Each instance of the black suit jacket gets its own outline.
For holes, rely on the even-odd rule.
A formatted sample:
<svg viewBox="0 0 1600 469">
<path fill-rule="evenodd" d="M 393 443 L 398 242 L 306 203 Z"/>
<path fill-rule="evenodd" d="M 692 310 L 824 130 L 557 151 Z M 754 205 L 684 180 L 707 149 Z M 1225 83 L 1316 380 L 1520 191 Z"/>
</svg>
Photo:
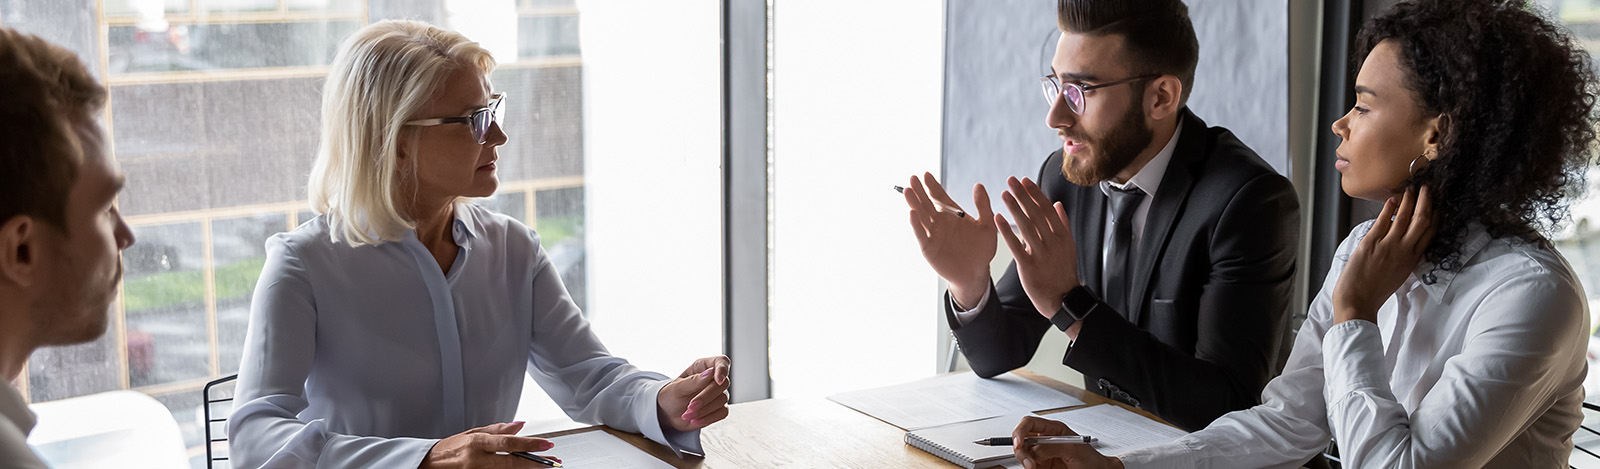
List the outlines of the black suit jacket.
<svg viewBox="0 0 1600 469">
<path fill-rule="evenodd" d="M 1299 204 L 1291 184 L 1225 128 L 1209 127 L 1185 108 L 1180 137 L 1150 208 L 1131 274 L 1130 311 L 1114 311 L 1104 306 L 1086 319 L 1062 363 L 1083 373 L 1089 390 L 1148 410 L 1185 430 L 1199 430 L 1224 413 L 1257 405 L 1262 388 L 1276 374 L 1282 336 L 1288 323 L 1299 223 Z M 984 309 L 968 325 L 960 326 L 947 306 L 948 320 L 974 372 L 985 378 L 1027 365 L 1051 323 L 1037 312 L 1020 284 L 1014 261 L 994 287 Z M 1049 199 L 1064 203 L 1077 245 L 1079 278 L 1094 291 L 1100 291 L 1106 197 L 1098 186 L 1083 187 L 1068 182 L 1061 172 L 1062 153 L 1059 149 L 1045 160 L 1037 179 Z"/>
</svg>

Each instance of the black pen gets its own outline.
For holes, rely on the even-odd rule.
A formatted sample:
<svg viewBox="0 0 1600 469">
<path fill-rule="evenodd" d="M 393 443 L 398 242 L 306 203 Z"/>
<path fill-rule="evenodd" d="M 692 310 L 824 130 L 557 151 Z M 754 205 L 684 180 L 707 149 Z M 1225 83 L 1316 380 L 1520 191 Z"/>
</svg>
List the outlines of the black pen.
<svg viewBox="0 0 1600 469">
<path fill-rule="evenodd" d="M 1028 444 L 1048 444 L 1065 443 L 1088 444 L 1093 442 L 1094 438 L 1087 436 L 1038 436 L 1034 437 L 1025 437 L 1024 442 Z M 1013 437 L 994 437 L 975 440 L 974 444 L 985 446 L 1013 446 Z"/>
<path fill-rule="evenodd" d="M 561 463 L 527 452 L 510 452 L 511 455 L 519 457 L 552 467 L 563 467 Z"/>
<path fill-rule="evenodd" d="M 942 204 L 936 201 L 929 200 L 931 201 L 937 210 L 946 211 L 946 207 Z M 966 215 L 964 211 L 958 210 L 953 210 L 954 214 L 959 218 L 964 218 Z M 904 193 L 904 188 L 900 186 L 896 185 L 893 187 L 896 192 L 900 193 Z"/>
</svg>

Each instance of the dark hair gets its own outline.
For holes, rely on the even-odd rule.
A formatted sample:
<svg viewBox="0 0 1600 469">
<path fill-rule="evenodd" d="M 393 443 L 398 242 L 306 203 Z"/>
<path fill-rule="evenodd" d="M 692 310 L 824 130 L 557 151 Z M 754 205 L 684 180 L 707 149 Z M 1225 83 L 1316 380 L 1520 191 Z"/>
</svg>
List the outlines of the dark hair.
<svg viewBox="0 0 1600 469">
<path fill-rule="evenodd" d="M 1436 237 L 1425 253 L 1427 260 L 1447 271 L 1460 269 L 1465 260 L 1456 258 L 1469 223 L 1480 222 L 1493 237 L 1515 236 L 1531 242 L 1540 239 L 1539 227 L 1554 227 L 1568 215 L 1565 197 L 1583 189 L 1584 168 L 1594 160 L 1597 135 L 1595 127 L 1596 77 L 1590 58 L 1561 27 L 1531 11 L 1525 0 L 1424 0 L 1399 3 L 1383 15 L 1367 21 L 1357 38 L 1352 59 L 1356 69 L 1380 42 L 1390 41 L 1397 47 L 1405 88 L 1412 91 L 1428 115 L 1440 114 L 1441 133 L 1436 160 L 1413 176 L 1411 183 L 1430 185 L 1436 216 Z"/>
<path fill-rule="evenodd" d="M 1062 31 L 1096 36 L 1117 35 L 1122 36 L 1129 66 L 1134 75 L 1156 73 L 1176 76 L 1183 85 L 1179 103 L 1186 103 L 1192 89 L 1195 69 L 1198 61 L 1198 42 L 1185 4 L 1178 0 L 1058 0 L 1058 26 Z"/>
<path fill-rule="evenodd" d="M 20 215 L 32 216 L 65 231 L 67 197 L 82 158 L 78 137 L 71 127 L 74 119 L 91 119 L 106 101 L 106 89 L 97 83 L 74 53 L 37 37 L 0 27 L 0 100 L 0 224 Z"/>
</svg>

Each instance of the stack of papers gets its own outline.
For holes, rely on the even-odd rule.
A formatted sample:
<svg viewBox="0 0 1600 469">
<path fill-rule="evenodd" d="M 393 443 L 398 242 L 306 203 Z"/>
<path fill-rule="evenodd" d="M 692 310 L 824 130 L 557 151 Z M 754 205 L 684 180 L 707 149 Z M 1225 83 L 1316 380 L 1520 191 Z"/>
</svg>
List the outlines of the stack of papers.
<svg viewBox="0 0 1600 469">
<path fill-rule="evenodd" d="M 1072 396 L 1008 372 L 992 379 L 983 379 L 969 372 L 941 376 L 899 385 L 837 394 L 827 399 L 861 412 L 905 430 L 913 430 L 1000 416 L 1084 405 L 1084 402 Z"/>
<path fill-rule="evenodd" d="M 1094 437 L 1093 447 L 1102 454 L 1114 456 L 1130 451 L 1171 442 L 1187 433 L 1115 405 L 1103 404 L 1039 417 L 1065 422 L 1075 433 Z M 970 469 L 988 462 L 1004 463 L 1009 466 L 1015 463 L 1012 447 L 991 447 L 974 444 L 975 439 L 1009 436 L 1025 414 L 1013 414 L 993 418 L 953 424 L 908 432 L 905 437 L 906 443 L 963 467 Z"/>
</svg>

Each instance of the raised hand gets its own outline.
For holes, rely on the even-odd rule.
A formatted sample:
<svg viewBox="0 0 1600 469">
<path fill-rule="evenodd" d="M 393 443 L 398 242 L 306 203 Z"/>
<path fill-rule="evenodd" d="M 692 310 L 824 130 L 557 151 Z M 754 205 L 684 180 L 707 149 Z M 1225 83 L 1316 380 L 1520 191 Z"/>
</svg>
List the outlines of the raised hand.
<svg viewBox="0 0 1600 469">
<path fill-rule="evenodd" d="M 1019 278 L 1024 290 L 1040 314 L 1048 318 L 1053 316 L 1060 307 L 1062 295 L 1081 284 L 1077 274 L 1077 257 L 1076 246 L 1064 208 L 1060 203 L 1051 203 L 1036 184 L 1027 178 L 1019 179 L 1013 177 L 1008 179 L 1009 190 L 1002 194 L 1002 198 L 1017 224 L 1015 234 L 1003 215 L 994 215 L 993 224 L 999 230 L 1015 259 Z"/>
<path fill-rule="evenodd" d="M 697 430 L 727 417 L 729 397 L 727 393 L 730 383 L 729 376 L 730 360 L 724 356 L 697 359 L 677 378 L 663 388 L 658 395 L 658 406 L 663 421 L 676 430 L 683 431 Z"/>
<path fill-rule="evenodd" d="M 974 307 L 990 286 L 989 264 L 996 252 L 997 244 L 994 225 L 989 222 L 992 213 L 989 207 L 990 201 L 982 184 L 973 185 L 973 199 L 978 211 L 976 218 L 964 212 L 949 196 L 931 173 L 925 173 L 922 179 L 912 176 L 903 194 L 910 209 L 910 222 L 924 257 L 936 273 L 946 280 L 953 298 L 959 304 L 968 308 Z"/>
<path fill-rule="evenodd" d="M 1352 318 L 1376 322 L 1378 309 L 1400 286 L 1419 263 L 1435 233 L 1434 220 L 1429 187 L 1424 186 L 1420 189 L 1408 189 L 1398 200 L 1394 197 L 1388 199 L 1372 227 L 1361 241 L 1345 265 L 1332 294 L 1336 325 Z"/>
</svg>

